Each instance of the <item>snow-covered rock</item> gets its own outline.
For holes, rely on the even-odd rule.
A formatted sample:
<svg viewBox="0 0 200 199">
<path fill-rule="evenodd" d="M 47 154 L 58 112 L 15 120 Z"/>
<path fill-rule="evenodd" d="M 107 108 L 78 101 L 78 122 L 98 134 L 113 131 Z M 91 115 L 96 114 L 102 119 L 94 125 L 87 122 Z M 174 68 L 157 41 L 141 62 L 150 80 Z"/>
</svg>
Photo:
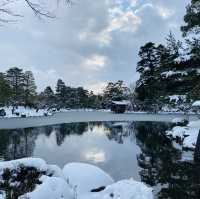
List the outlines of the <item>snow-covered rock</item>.
<svg viewBox="0 0 200 199">
<path fill-rule="evenodd" d="M 196 101 L 191 105 L 194 107 L 200 107 L 200 100 Z"/>
<path fill-rule="evenodd" d="M 89 193 L 91 190 L 106 186 L 111 184 L 114 182 L 112 178 L 109 175 L 99 168 L 95 166 L 83 163 L 68 163 L 70 164 L 66 164 L 63 169 L 63 173 L 65 178 L 72 188 L 72 189 L 76 190 L 78 196 L 86 193 Z"/>
<path fill-rule="evenodd" d="M 124 180 L 114 183 L 113 179 L 107 174 L 103 171 L 97 167 L 92 165 L 81 163 L 71 163 L 66 165 L 62 171 L 57 165 L 48 165 L 44 160 L 37 158 L 25 158 L 23 159 L 15 160 L 0 163 L 1 177 L 3 173 L 4 169 L 9 169 L 18 171 L 21 166 L 26 167 L 36 168 L 38 171 L 42 171 L 38 177 L 39 183 L 35 180 L 35 188 L 27 193 L 25 192 L 21 193 L 24 195 L 19 196 L 18 199 L 84 199 L 148 199 L 153 199 L 152 190 L 142 183 L 132 180 Z M 0 199 L 6 199 L 6 194 L 4 190 L 0 190 Z M 12 172 L 10 173 L 15 176 L 10 176 L 11 180 L 16 178 L 17 172 Z M 12 186 L 11 184 L 9 188 L 11 190 L 15 182 L 12 182 Z M 1 179 L 1 183 L 5 183 L 2 177 Z M 27 180 L 20 182 L 26 184 Z M 96 192 L 98 188 L 102 188 L 101 189 Z"/>
<path fill-rule="evenodd" d="M 178 117 L 180 118 L 174 118 L 172 121 L 172 123 L 184 123 L 185 122 L 185 118 L 184 118 Z"/>
<path fill-rule="evenodd" d="M 179 137 L 180 138 L 183 140 L 183 147 L 188 148 L 194 149 L 196 145 L 197 140 L 200 129 L 200 121 L 198 120 L 199 121 L 195 121 L 189 122 L 189 124 L 187 126 L 183 127 L 179 126 L 175 126 L 172 130 L 166 131 L 167 135 L 171 136 L 175 138 Z"/>
<path fill-rule="evenodd" d="M 86 194 L 80 197 L 79 199 L 121 199 L 153 199 L 152 189 L 147 187 L 147 186 L 140 182 L 137 182 L 133 180 L 124 180 L 120 181 L 111 185 L 107 186 L 105 190 L 101 191 L 102 192 Z"/>
<path fill-rule="evenodd" d="M 47 171 L 48 167 L 48 166 L 45 161 L 39 158 L 25 158 L 21 159 L 15 160 L 10 161 L 0 162 L 0 174 L 2 173 L 4 169 L 15 170 L 19 170 L 17 169 L 21 167 L 19 166 L 22 166 L 30 168 L 30 167 L 35 168 L 39 171 Z"/>
<path fill-rule="evenodd" d="M 36 186 L 35 190 L 20 197 L 18 198 L 21 199 L 27 198 L 30 199 L 74 199 L 72 191 L 69 186 L 65 180 L 61 178 L 55 177 L 42 176 L 39 180 L 43 183 L 41 184 Z"/>
</svg>

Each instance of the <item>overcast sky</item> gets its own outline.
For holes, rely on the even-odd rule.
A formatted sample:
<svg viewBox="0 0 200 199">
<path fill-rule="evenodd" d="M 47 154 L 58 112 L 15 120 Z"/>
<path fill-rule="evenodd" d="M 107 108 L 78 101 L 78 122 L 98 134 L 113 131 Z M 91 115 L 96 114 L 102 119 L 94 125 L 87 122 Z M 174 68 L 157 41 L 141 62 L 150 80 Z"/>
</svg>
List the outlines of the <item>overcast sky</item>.
<svg viewBox="0 0 200 199">
<path fill-rule="evenodd" d="M 171 29 L 179 40 L 181 38 L 180 27 L 183 22 L 183 17 L 185 13 L 185 8 L 190 0 L 76 0 L 76 4 L 71 7 L 66 7 L 62 4 L 54 11 L 57 15 L 57 19 L 51 20 L 38 20 L 28 8 L 24 8 L 23 4 L 19 3 L 15 5 L 17 10 L 23 13 L 25 17 L 14 24 L 7 25 L 0 28 L 0 53 L 1 57 L 0 62 L 0 71 L 5 71 L 10 67 L 14 66 L 33 71 L 37 82 L 38 90 L 44 89 L 45 86 L 50 85 L 54 87 L 58 78 L 62 78 L 67 85 L 76 86 L 83 86 L 97 91 L 108 81 L 124 80 L 128 84 L 138 79 L 138 75 L 136 72 L 136 64 L 138 60 L 138 53 L 140 46 L 145 44 L 145 42 L 152 41 L 158 43 L 163 41 Z"/>
</svg>

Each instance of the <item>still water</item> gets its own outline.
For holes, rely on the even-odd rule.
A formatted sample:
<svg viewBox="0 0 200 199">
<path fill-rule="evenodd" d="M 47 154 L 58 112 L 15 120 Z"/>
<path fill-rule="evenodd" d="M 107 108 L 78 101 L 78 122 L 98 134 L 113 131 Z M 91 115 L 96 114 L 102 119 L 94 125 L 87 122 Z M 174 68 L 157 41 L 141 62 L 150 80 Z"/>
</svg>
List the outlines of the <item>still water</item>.
<svg viewBox="0 0 200 199">
<path fill-rule="evenodd" d="M 42 158 L 50 164 L 57 164 L 62 168 L 66 163 L 73 162 L 82 162 L 94 164 L 101 168 L 112 176 L 115 180 L 119 180 L 127 178 L 132 178 L 139 181 L 143 181 L 154 189 L 155 198 L 173 198 L 175 199 L 200 198 L 200 169 L 199 164 L 194 163 L 192 159 L 186 162 L 182 159 L 183 153 L 181 147 L 165 136 L 165 131 L 173 127 L 171 124 L 158 122 L 110 122 L 96 123 L 81 123 L 65 124 L 41 127 L 10 130 L 0 130 L 0 155 L 1 161 L 10 160 L 26 157 L 37 157 Z"/>
</svg>

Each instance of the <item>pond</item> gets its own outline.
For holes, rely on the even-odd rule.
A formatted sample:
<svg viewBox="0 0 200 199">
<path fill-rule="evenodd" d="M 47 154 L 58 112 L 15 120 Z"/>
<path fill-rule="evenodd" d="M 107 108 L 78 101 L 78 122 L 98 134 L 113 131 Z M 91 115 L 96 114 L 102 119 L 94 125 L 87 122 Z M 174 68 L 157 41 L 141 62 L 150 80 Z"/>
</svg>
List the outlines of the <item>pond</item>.
<svg viewBox="0 0 200 199">
<path fill-rule="evenodd" d="M 185 154 L 190 154 L 190 161 L 184 161 L 181 146 L 177 146 L 173 141 L 166 137 L 165 131 L 171 128 L 173 124 L 161 122 L 96 122 L 90 123 L 82 123 L 64 124 L 49 126 L 20 129 L 4 130 L 0 130 L 0 157 L 1 161 L 10 160 L 26 157 L 37 157 L 42 158 L 50 164 L 57 164 L 62 168 L 66 163 L 73 162 L 82 162 L 94 164 L 101 168 L 112 176 L 115 180 L 119 180 L 128 178 L 132 178 L 139 181 L 143 181 L 154 189 L 155 198 L 173 198 L 177 199 L 192 198 L 199 198 L 200 194 L 200 169 L 199 164 L 192 162 L 192 153 L 185 152 Z"/>
</svg>

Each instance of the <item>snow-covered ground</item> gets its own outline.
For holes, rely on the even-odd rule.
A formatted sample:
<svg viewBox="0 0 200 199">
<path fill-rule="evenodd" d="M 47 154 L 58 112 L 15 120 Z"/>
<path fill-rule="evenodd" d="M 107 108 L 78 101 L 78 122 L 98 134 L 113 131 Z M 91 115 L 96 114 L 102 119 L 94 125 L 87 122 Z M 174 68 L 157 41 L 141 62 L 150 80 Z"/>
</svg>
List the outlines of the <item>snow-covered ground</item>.
<svg viewBox="0 0 200 199">
<path fill-rule="evenodd" d="M 9 169 L 16 176 L 22 167 L 30 168 L 34 168 L 39 171 L 43 172 L 39 179 L 40 183 L 36 185 L 34 190 L 18 197 L 20 199 L 28 198 L 31 199 L 42 199 L 46 198 L 51 199 L 111 199 L 109 198 L 118 199 L 153 199 L 152 189 L 147 187 L 146 185 L 140 182 L 137 182 L 131 179 L 129 180 L 124 180 L 114 183 L 113 179 L 107 174 L 103 171 L 95 166 L 81 163 L 73 163 L 65 165 L 64 169 L 62 170 L 58 167 L 54 165 L 48 165 L 44 160 L 36 158 L 25 158 L 22 159 L 0 163 L 0 183 L 4 183 L 4 179 L 2 174 L 5 172 L 5 169 Z M 0 199 L 6 199 L 5 190 L 0 190 Z M 11 181 L 14 186 L 18 186 L 21 182 L 15 182 Z M 98 192 L 94 192 L 94 189 L 102 189 Z M 15 180 L 18 178 L 14 178 Z"/>
<path fill-rule="evenodd" d="M 41 109 L 35 110 L 37 109 L 21 106 L 16 107 L 18 108 L 13 109 L 13 107 L 11 106 L 7 107 L 1 107 L 0 109 L 4 109 L 6 114 L 5 117 L 7 118 L 16 117 L 20 117 L 24 116 L 29 117 L 40 116 L 44 116 L 45 114 L 48 115 L 52 115 L 52 111 L 47 111 L 47 109 Z"/>
<path fill-rule="evenodd" d="M 187 148 L 194 149 L 196 145 L 197 139 L 200 129 L 200 120 L 196 120 L 198 121 L 192 121 L 186 126 L 175 126 L 173 129 L 166 132 L 168 136 L 172 136 L 174 138 L 180 138 L 183 142 L 183 147 Z"/>
</svg>

